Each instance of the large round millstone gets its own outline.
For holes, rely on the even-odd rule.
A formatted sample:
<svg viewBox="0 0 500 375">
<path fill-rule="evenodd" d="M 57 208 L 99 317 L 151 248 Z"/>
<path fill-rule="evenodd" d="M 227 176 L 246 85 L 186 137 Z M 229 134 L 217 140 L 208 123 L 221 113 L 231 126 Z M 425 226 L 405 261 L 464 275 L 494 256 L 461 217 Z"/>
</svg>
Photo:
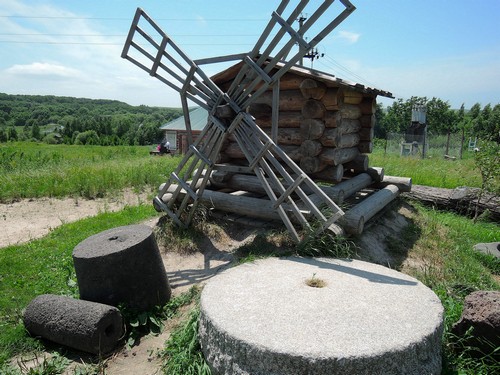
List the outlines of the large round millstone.
<svg viewBox="0 0 500 375">
<path fill-rule="evenodd" d="M 171 291 L 166 273 L 154 235 L 151 228 L 145 225 L 131 225 L 114 228 L 94 235 L 79 243 L 74 249 L 73 258 L 81 299 L 92 301 L 115 306 L 124 303 L 130 307 L 142 310 L 148 310 L 157 305 L 163 305 L 170 299 Z"/>
<path fill-rule="evenodd" d="M 416 374 L 439 374 L 441 370 L 441 339 L 443 328 L 443 307 L 435 294 L 416 279 L 382 266 L 360 261 L 319 258 L 270 258 L 234 267 L 209 280 L 202 293 L 199 337 L 205 358 L 215 374 L 291 375 L 296 374 Z M 323 287 L 308 286 L 307 281 L 317 284 L 324 283 Z"/>
</svg>

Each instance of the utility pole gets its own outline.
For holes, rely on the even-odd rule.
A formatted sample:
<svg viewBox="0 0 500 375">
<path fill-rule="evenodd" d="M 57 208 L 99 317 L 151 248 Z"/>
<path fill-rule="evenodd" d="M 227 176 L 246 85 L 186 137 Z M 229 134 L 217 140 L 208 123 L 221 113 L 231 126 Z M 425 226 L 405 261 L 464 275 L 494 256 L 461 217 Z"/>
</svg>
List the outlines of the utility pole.
<svg viewBox="0 0 500 375">
<path fill-rule="evenodd" d="M 311 67 L 312 69 L 314 60 L 324 56 L 324 52 L 320 54 L 317 48 L 312 48 L 314 49 L 309 50 L 304 56 L 300 58 L 300 65 L 304 67 L 304 57 L 310 59 L 311 61 Z M 304 23 L 307 19 L 302 13 L 299 18 L 297 20 L 299 24 L 299 28 L 298 32 L 300 36 L 304 36 L 302 33 L 301 29 L 302 29 Z"/>
<path fill-rule="evenodd" d="M 307 17 L 304 17 L 303 14 L 301 14 L 297 21 L 299 22 L 299 32 L 298 30 L 299 35 L 303 37 L 302 31 L 301 30 L 303 26 L 305 20 L 307 20 Z M 300 60 L 300 65 L 303 66 L 303 57 L 301 57 Z"/>
</svg>

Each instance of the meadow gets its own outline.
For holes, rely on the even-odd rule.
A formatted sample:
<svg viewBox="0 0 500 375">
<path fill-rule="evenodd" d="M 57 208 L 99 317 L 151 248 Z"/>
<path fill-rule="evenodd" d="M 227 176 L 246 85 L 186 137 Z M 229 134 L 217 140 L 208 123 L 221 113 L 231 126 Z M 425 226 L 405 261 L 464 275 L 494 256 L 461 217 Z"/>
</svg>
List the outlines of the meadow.
<svg viewBox="0 0 500 375">
<path fill-rule="evenodd" d="M 424 207 L 409 201 L 414 210 L 414 218 L 401 239 L 387 239 L 392 251 L 407 253 L 424 260 L 425 268 L 408 268 L 403 271 L 417 278 L 435 291 L 444 304 L 446 329 L 443 345 L 443 374 L 488 374 L 500 370 L 498 363 L 492 363 L 488 357 L 477 359 L 468 355 L 469 348 L 461 348 L 457 352 L 457 339 L 450 334 L 450 327 L 460 316 L 465 295 L 475 290 L 500 290 L 500 263 L 492 258 L 475 253 L 472 249 L 474 243 L 500 241 L 500 232 L 497 223 L 481 222 L 474 223 L 468 218 Z M 153 192 L 180 161 L 179 157 L 154 157 L 149 155 L 149 146 L 117 146 L 113 147 L 50 145 L 19 142 L 0 145 L 0 201 L 4 203 L 23 198 L 71 196 L 89 198 L 105 196 L 126 188 Z M 0 249 L 0 373 L 17 374 L 7 364 L 14 355 L 46 349 L 41 341 L 28 337 L 22 323 L 22 311 L 30 301 L 39 294 L 50 293 L 78 296 L 71 254 L 74 247 L 87 237 L 113 227 L 137 223 L 158 215 L 149 203 L 114 213 L 102 213 L 96 216 L 58 227 L 45 237 L 23 244 Z M 376 151 L 370 158 L 370 165 L 385 167 L 385 174 L 412 177 L 414 184 L 423 184 L 437 187 L 480 186 L 481 178 L 471 158 L 453 161 L 436 158 L 426 160 L 389 155 Z M 256 253 L 264 254 L 273 252 L 264 240 L 242 250 L 242 254 L 252 259 Z M 191 317 L 186 329 L 192 333 L 196 318 Z M 180 364 L 178 374 L 199 373 L 188 371 Z M 322 246 L 336 246 L 327 238 Z M 59 372 L 40 372 L 32 374 L 54 374 Z M 101 373 L 95 368 L 86 373 Z M 174 333 L 173 340 L 184 335 Z M 196 235 L 196 228 L 186 234 Z M 175 347 L 175 342 L 168 345 Z"/>
<path fill-rule="evenodd" d="M 138 190 L 148 189 L 152 192 L 162 183 L 179 162 L 179 157 L 151 157 L 148 152 L 153 146 L 102 146 L 52 145 L 30 142 L 14 142 L 0 144 L 0 202 L 7 202 L 25 198 L 74 196 L 91 199 L 105 196 L 126 188 Z M 481 177 L 479 171 L 475 168 L 474 159 L 470 156 L 461 160 L 447 160 L 436 157 L 423 160 L 417 157 L 401 157 L 396 154 L 384 154 L 383 150 L 376 150 L 370 157 L 370 166 L 383 166 L 387 175 L 411 177 L 414 184 L 450 188 L 460 186 L 481 187 Z"/>
<path fill-rule="evenodd" d="M 80 197 L 89 199 L 102 197 L 127 188 L 152 191 L 165 181 L 167 175 L 179 162 L 178 157 L 151 157 L 148 152 L 153 146 L 107 146 L 50 145 L 41 143 L 26 142 L 0 143 L 0 202 L 6 202 L 26 198 L 51 197 L 65 197 L 69 196 Z"/>
</svg>

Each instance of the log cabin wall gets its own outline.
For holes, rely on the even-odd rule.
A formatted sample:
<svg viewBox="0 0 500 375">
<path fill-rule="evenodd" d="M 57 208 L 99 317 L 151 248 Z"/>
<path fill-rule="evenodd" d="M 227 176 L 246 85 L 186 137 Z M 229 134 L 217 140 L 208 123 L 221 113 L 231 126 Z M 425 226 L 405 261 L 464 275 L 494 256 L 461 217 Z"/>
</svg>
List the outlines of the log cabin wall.
<svg viewBox="0 0 500 375">
<path fill-rule="evenodd" d="M 360 85 L 348 84 L 337 78 L 323 74 L 304 74 L 302 68 L 297 68 L 302 74 L 293 73 L 294 69 L 282 77 L 280 83 L 278 132 L 277 143 L 312 179 L 336 183 L 341 181 L 345 171 L 359 173 L 368 170 L 368 154 L 372 152 L 375 119 L 376 97 L 378 93 L 387 93 L 366 88 Z M 262 94 L 247 110 L 255 118 L 258 125 L 271 136 L 271 119 L 273 94 L 271 89 Z M 229 136 L 221 152 L 221 162 L 240 165 L 247 164 L 244 155 L 233 137 Z M 214 78 L 214 82 L 224 90 L 231 84 L 231 71 L 227 70 Z"/>
</svg>

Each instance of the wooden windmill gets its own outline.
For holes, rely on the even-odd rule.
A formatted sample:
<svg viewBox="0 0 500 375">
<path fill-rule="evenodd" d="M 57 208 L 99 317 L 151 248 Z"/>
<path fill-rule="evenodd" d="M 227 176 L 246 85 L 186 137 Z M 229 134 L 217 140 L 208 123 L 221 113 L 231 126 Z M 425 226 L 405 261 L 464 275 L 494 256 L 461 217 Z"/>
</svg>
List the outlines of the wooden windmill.
<svg viewBox="0 0 500 375">
<path fill-rule="evenodd" d="M 293 237 L 298 241 L 297 224 L 307 228 L 319 222 L 319 231 L 336 229 L 334 223 L 345 214 L 278 145 L 273 137 L 266 134 L 255 122 L 246 109 L 271 87 L 273 91 L 273 134 L 277 133 L 280 78 L 356 9 L 348 0 L 340 0 L 340 8 L 333 17 L 329 11 L 335 0 L 322 0 L 307 20 L 296 30 L 296 23 L 309 1 L 305 0 L 296 1 L 282 0 L 253 49 L 247 53 L 192 61 L 142 9 L 137 9 L 121 56 L 128 60 L 180 93 L 188 134 L 190 130 L 188 99 L 209 111 L 208 121 L 203 131 L 196 141 L 189 140 L 190 147 L 178 166 L 154 200 L 155 209 L 166 212 L 179 226 L 188 226 L 191 222 L 196 208 L 214 168 L 223 143 L 229 134 L 233 135 L 248 161 L 247 169 L 257 176 L 274 208 Z M 224 92 L 203 72 L 201 65 L 241 60 L 241 67 L 230 87 Z M 307 42 L 303 36 L 320 20 L 327 25 Z M 167 191 L 172 194 L 167 203 L 162 198 Z M 309 198 L 312 193 L 315 197 L 314 202 Z"/>
</svg>

